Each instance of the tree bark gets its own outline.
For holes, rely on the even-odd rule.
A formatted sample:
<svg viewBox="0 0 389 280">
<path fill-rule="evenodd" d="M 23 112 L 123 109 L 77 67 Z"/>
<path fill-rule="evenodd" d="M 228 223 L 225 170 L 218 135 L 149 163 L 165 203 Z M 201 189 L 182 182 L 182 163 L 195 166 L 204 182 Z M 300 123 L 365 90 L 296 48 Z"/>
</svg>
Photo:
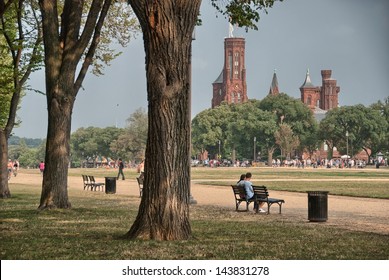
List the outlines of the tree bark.
<svg viewBox="0 0 389 280">
<path fill-rule="evenodd" d="M 268 148 L 268 165 L 269 167 L 272 166 L 273 162 L 272 164 L 273 159 L 273 155 L 275 148 L 276 147 L 270 147 L 272 148 Z"/>
<path fill-rule="evenodd" d="M 133 0 L 130 3 L 139 20 L 143 31 L 144 45 L 146 56 L 146 68 L 148 99 L 148 118 L 149 122 L 146 152 L 144 189 L 138 214 L 135 221 L 126 236 L 130 238 L 165 240 L 184 240 L 191 237 L 191 229 L 189 219 L 190 179 L 190 72 L 190 51 L 193 31 L 199 12 L 201 0 L 184 1 L 180 0 L 141 1 Z"/>
<path fill-rule="evenodd" d="M 5 130 L 0 130 L 0 151 L 1 159 L 0 180 L 1 178 L 0 185 L 0 198 L 9 198 L 11 197 L 11 193 L 9 189 L 8 182 L 8 170 L 7 166 L 8 162 L 8 137 L 4 131 Z"/>
<path fill-rule="evenodd" d="M 68 178 L 68 169 L 70 149 L 71 120 L 72 110 L 74 103 L 74 99 L 70 97 L 73 94 L 66 93 L 58 87 L 57 91 L 52 93 L 50 100 L 48 100 L 48 129 L 46 146 L 45 167 L 43 178 L 42 191 L 39 209 L 52 208 L 70 208 L 71 204 L 68 198 L 67 186 Z M 49 88 L 53 88 L 51 85 Z"/>
</svg>

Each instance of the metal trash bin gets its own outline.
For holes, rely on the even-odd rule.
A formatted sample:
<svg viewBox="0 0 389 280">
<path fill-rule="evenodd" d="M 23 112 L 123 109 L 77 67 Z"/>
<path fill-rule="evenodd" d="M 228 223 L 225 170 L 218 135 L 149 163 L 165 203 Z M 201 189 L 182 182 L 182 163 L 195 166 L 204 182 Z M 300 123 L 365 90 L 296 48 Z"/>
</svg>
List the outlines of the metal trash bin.
<svg viewBox="0 0 389 280">
<path fill-rule="evenodd" d="M 115 194 L 116 192 L 116 177 L 105 177 L 105 193 L 108 194 Z"/>
<path fill-rule="evenodd" d="M 308 191 L 308 220 L 311 222 L 323 222 L 327 221 L 328 217 L 328 191 Z"/>
</svg>

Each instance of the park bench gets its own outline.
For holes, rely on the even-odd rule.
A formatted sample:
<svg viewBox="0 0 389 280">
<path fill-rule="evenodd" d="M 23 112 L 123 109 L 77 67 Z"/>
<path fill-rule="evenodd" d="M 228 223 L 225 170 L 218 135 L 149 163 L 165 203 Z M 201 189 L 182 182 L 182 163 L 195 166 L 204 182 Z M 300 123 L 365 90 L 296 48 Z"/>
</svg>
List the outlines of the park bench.
<svg viewBox="0 0 389 280">
<path fill-rule="evenodd" d="M 266 186 L 253 186 L 254 193 L 257 200 L 259 204 L 263 202 L 267 204 L 267 214 L 271 213 L 270 212 L 270 208 L 272 204 L 278 204 L 279 206 L 279 212 L 281 215 L 281 210 L 282 204 L 286 202 L 282 199 L 273 198 L 269 198 L 269 194 Z M 241 186 L 231 185 L 234 195 L 235 201 L 236 211 L 248 211 L 249 204 L 255 200 L 253 199 L 247 200 L 246 198 L 246 194 L 244 186 Z M 246 203 L 246 209 L 244 210 L 239 210 L 239 207 L 242 202 Z"/>
<path fill-rule="evenodd" d="M 97 182 L 96 181 L 93 175 L 88 175 L 91 186 L 91 190 L 95 190 L 96 191 L 98 187 L 99 189 L 99 190 L 103 191 L 103 189 L 105 185 L 105 183 Z"/>
<path fill-rule="evenodd" d="M 267 214 L 270 214 L 270 208 L 272 204 L 276 204 L 279 205 L 279 214 L 281 214 L 281 208 L 283 203 L 285 203 L 284 199 L 272 198 L 269 197 L 269 193 L 266 186 L 253 186 L 254 193 L 256 197 L 257 202 L 261 203 L 263 202 L 267 204 Z"/>
<path fill-rule="evenodd" d="M 137 179 L 140 195 L 141 198 L 142 196 L 143 188 L 143 184 L 144 178 L 142 175 L 136 178 Z"/>
<path fill-rule="evenodd" d="M 92 185 L 89 179 L 89 176 L 87 175 L 82 175 L 83 180 L 84 190 L 88 190 L 90 187 L 92 190 Z"/>
<path fill-rule="evenodd" d="M 242 186 L 231 185 L 234 195 L 235 201 L 236 211 L 248 211 L 249 204 L 254 201 L 252 200 L 246 200 L 246 193 L 244 187 Z M 246 203 L 246 209 L 244 210 L 239 210 L 239 207 L 242 202 Z"/>
</svg>

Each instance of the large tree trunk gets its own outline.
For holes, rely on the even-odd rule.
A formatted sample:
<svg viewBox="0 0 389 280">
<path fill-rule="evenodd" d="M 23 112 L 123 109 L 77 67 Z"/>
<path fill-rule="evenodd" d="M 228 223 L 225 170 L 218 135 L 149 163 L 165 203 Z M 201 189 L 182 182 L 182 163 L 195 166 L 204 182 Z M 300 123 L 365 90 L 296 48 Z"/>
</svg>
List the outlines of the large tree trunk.
<svg viewBox="0 0 389 280">
<path fill-rule="evenodd" d="M 138 215 L 126 237 L 133 238 L 163 240 L 179 240 L 188 239 L 191 235 L 191 229 L 189 219 L 190 181 L 190 70 L 190 51 L 193 31 L 199 11 L 201 0 L 182 1 L 178 0 L 144 1 L 134 0 L 130 2 L 142 26 L 146 56 L 147 85 L 149 106 L 148 111 L 149 120 L 145 167 L 145 177 L 143 193 Z"/>
<path fill-rule="evenodd" d="M 7 143 L 8 138 L 6 134 L 3 130 L 0 130 L 0 154 L 1 158 L 0 181 L 0 198 L 7 198 L 11 197 L 11 195 L 8 184 L 8 170 L 7 166 L 8 162 L 8 141 Z"/>
<path fill-rule="evenodd" d="M 68 179 L 69 148 L 72 110 L 76 96 L 90 65 L 100 38 L 100 32 L 112 0 L 97 0 L 92 2 L 85 25 L 81 29 L 82 15 L 84 1 L 65 0 L 61 17 L 61 27 L 59 27 L 57 1 L 47 0 L 39 0 L 42 17 L 45 53 L 45 65 L 46 91 L 48 110 L 48 128 L 46 148 L 45 168 L 39 209 L 54 208 L 70 208 L 71 204 L 68 199 L 67 185 Z M 88 47 L 82 66 L 78 65 L 84 53 Z M 77 65 L 80 66 L 79 74 L 76 78 Z"/>
<path fill-rule="evenodd" d="M 42 191 L 39 209 L 52 208 L 70 208 L 71 205 L 68 199 L 67 183 L 68 181 L 68 169 L 70 149 L 71 120 L 72 110 L 75 101 L 69 97 L 73 95 L 68 93 L 64 94 L 58 87 L 57 91 L 52 94 L 53 97 L 48 101 L 48 129 L 46 146 L 45 167 L 43 178 Z M 70 84 L 72 84 L 71 76 L 70 78 Z"/>
</svg>

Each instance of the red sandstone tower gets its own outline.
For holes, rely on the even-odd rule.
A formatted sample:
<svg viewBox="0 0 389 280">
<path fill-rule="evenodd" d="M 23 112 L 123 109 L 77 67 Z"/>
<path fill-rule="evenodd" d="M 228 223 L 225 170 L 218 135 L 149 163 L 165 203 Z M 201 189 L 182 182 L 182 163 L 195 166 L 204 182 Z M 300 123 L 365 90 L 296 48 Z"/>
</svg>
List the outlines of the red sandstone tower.
<svg viewBox="0 0 389 280">
<path fill-rule="evenodd" d="M 247 94 L 245 60 L 245 38 L 238 38 L 230 37 L 225 39 L 224 46 L 224 66 L 222 72 L 212 85 L 213 85 L 213 89 L 212 108 L 220 105 L 225 100 L 228 104 L 235 103 L 242 103 L 248 100 Z"/>
<path fill-rule="evenodd" d="M 326 111 L 333 109 L 338 107 L 338 95 L 341 87 L 337 86 L 337 81 L 331 78 L 331 70 L 321 70 L 322 80 L 322 86 L 320 87 L 314 86 L 311 81 L 308 69 L 306 76 L 306 78 L 303 84 L 300 88 L 301 96 L 301 101 L 308 106 L 311 110 L 315 110 L 315 108 L 319 108 Z"/>
<path fill-rule="evenodd" d="M 309 73 L 309 68 L 307 71 L 305 80 L 303 84 L 300 88 L 301 96 L 301 101 L 305 104 L 312 110 L 314 110 L 315 106 L 320 108 L 320 89 L 312 84 L 311 79 Z"/>
<path fill-rule="evenodd" d="M 331 75 L 332 71 L 330 70 L 323 70 L 321 71 L 322 79 L 322 84 L 320 98 L 321 101 L 320 108 L 324 110 L 329 110 L 338 107 L 338 94 L 341 88 L 337 86 L 337 82 L 336 80 L 331 78 Z"/>
</svg>

